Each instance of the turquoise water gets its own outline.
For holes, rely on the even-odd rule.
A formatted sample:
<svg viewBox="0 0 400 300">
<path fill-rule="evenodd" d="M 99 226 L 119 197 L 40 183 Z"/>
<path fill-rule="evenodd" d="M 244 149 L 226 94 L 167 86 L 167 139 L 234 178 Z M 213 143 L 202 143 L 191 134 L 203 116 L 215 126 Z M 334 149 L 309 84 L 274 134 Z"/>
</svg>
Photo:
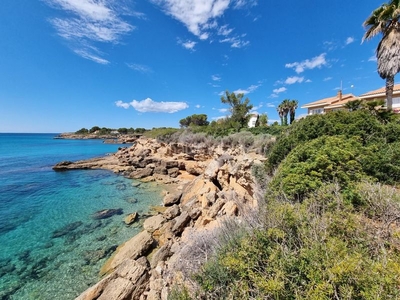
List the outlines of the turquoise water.
<svg viewBox="0 0 400 300">
<path fill-rule="evenodd" d="M 52 171 L 52 165 L 64 160 L 77 160 L 100 156 L 115 152 L 120 145 L 110 144 L 103 144 L 101 140 L 62 140 L 52 139 L 56 134 L 0 134 L 0 295 L 0 299 L 73 299 L 88 287 L 99 280 L 98 271 L 117 245 L 127 240 L 140 230 L 139 225 L 128 227 L 123 222 L 125 215 L 134 212 L 145 213 L 151 205 L 161 204 L 161 187 L 151 183 L 145 184 L 133 181 L 103 170 L 81 170 L 62 172 Z M 104 209 L 122 209 L 122 213 L 100 220 L 93 218 L 93 213 Z"/>
</svg>

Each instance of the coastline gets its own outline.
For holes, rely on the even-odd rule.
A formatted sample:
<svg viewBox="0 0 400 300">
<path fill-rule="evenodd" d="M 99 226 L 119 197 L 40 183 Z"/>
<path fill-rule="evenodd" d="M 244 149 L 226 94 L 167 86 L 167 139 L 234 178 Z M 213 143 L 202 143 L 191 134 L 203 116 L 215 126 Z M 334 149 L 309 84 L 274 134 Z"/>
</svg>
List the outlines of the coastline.
<svg viewBox="0 0 400 300">
<path fill-rule="evenodd" d="M 254 181 L 251 175 L 251 166 L 262 163 L 265 158 L 261 155 L 254 153 L 248 153 L 242 148 L 225 148 L 221 145 L 211 148 L 205 145 L 165 144 L 152 139 L 141 137 L 132 146 L 121 148 L 115 153 L 105 157 L 74 162 L 64 161 L 52 167 L 56 171 L 64 171 L 76 169 L 106 169 L 130 178 L 147 182 L 152 181 L 162 184 L 166 187 L 163 202 L 163 207 L 159 207 L 156 214 L 145 219 L 142 231 L 118 247 L 99 272 L 103 278 L 75 299 L 166 299 L 172 288 L 177 284 L 190 285 L 191 281 L 186 270 L 192 262 L 185 260 L 186 251 L 195 240 L 193 237 L 215 231 L 227 219 L 241 220 L 246 211 L 257 208 L 257 200 Z"/>
</svg>

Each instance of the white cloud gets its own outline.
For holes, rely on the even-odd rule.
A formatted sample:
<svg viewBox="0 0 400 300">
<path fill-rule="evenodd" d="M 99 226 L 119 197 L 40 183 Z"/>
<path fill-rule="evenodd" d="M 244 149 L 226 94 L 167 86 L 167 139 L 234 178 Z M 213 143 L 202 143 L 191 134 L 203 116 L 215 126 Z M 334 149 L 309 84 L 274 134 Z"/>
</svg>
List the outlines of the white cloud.
<svg viewBox="0 0 400 300">
<path fill-rule="evenodd" d="M 224 113 L 229 112 L 229 109 L 224 108 L 222 109 L 218 109 L 219 112 Z"/>
<path fill-rule="evenodd" d="M 332 77 L 327 77 L 323 79 L 323 81 L 327 81 L 332 80 Z"/>
<path fill-rule="evenodd" d="M 369 61 L 376 62 L 377 61 L 377 57 L 375 55 L 371 56 L 368 60 Z"/>
<path fill-rule="evenodd" d="M 43 0 L 50 6 L 64 11 L 68 16 L 61 18 L 51 18 L 50 21 L 57 31 L 58 35 L 69 41 L 69 45 L 76 54 L 101 64 L 105 64 L 106 60 L 100 57 L 92 48 L 90 44 L 93 42 L 111 43 L 116 44 L 120 42 L 122 36 L 127 34 L 132 31 L 134 27 L 122 19 L 121 15 L 128 14 L 135 15 L 135 13 L 131 12 L 123 5 L 114 5 L 116 0 Z M 137 15 L 142 16 L 139 12 Z"/>
<path fill-rule="evenodd" d="M 109 62 L 108 60 L 104 59 L 93 53 L 91 53 L 85 49 L 77 49 L 73 51 L 80 56 L 86 59 L 91 60 L 97 63 L 102 64 L 108 64 Z"/>
<path fill-rule="evenodd" d="M 201 108 L 201 105 L 197 104 L 195 107 L 198 109 Z"/>
<path fill-rule="evenodd" d="M 189 107 L 186 102 L 156 102 L 149 98 L 145 98 L 147 99 L 140 101 L 134 100 L 129 103 L 123 102 L 120 100 L 115 103 L 117 107 L 122 107 L 126 109 L 132 106 L 136 110 L 140 112 L 155 112 L 170 113 L 174 113 Z"/>
<path fill-rule="evenodd" d="M 246 46 L 251 42 L 243 40 L 240 38 L 236 36 L 237 37 L 228 37 L 219 41 L 221 43 L 230 43 L 232 48 L 241 48 Z"/>
<path fill-rule="evenodd" d="M 356 40 L 352 37 L 348 37 L 345 42 L 345 45 L 348 45 L 354 42 Z"/>
<path fill-rule="evenodd" d="M 273 93 L 278 94 L 286 91 L 288 89 L 285 87 L 280 87 L 282 88 L 275 89 L 274 88 Z"/>
<path fill-rule="evenodd" d="M 223 25 L 225 26 L 221 26 L 218 30 L 218 35 L 227 36 L 234 30 L 229 28 L 228 29 L 228 25 Z"/>
<path fill-rule="evenodd" d="M 265 105 L 269 108 L 274 108 L 275 106 L 276 105 L 272 103 L 268 103 Z"/>
<path fill-rule="evenodd" d="M 205 39 L 208 38 L 207 31 L 215 23 L 215 19 L 221 16 L 229 6 L 231 0 L 204 0 L 200 1 L 182 0 L 150 0 L 153 2 L 162 7 L 166 14 L 171 16 L 184 24 L 191 33 L 198 37 Z"/>
<path fill-rule="evenodd" d="M 248 7 L 256 6 L 257 4 L 257 0 L 235 0 L 234 2 L 233 0 L 234 6 L 234 8 L 237 9 L 241 8 Z"/>
<path fill-rule="evenodd" d="M 302 83 L 304 81 L 304 77 L 292 76 L 293 77 L 289 77 L 285 80 L 285 84 L 292 85 L 290 84 L 298 83 Z"/>
<path fill-rule="evenodd" d="M 299 62 L 289 63 L 284 66 L 287 68 L 294 68 L 296 73 L 301 73 L 308 69 L 320 68 L 325 65 L 327 64 L 326 59 L 325 60 L 326 53 L 323 53 L 311 59 L 307 59 L 301 62 Z"/>
<path fill-rule="evenodd" d="M 182 41 L 178 39 L 178 44 L 182 45 L 184 48 L 189 50 L 194 51 L 195 45 L 196 47 L 197 42 L 196 42 L 189 40 L 185 42 Z"/>
<path fill-rule="evenodd" d="M 245 95 L 253 92 L 261 86 L 262 85 L 252 85 L 246 89 L 239 89 L 234 91 L 235 94 L 243 94 Z"/>
<path fill-rule="evenodd" d="M 281 88 L 274 89 L 272 94 L 268 97 L 271 98 L 277 98 L 279 93 L 281 93 L 287 91 L 287 88 L 285 87 L 279 87 Z"/>
<path fill-rule="evenodd" d="M 144 65 L 131 63 L 127 63 L 127 65 L 130 69 L 143 73 L 151 73 L 152 71 L 150 67 Z"/>
<path fill-rule="evenodd" d="M 221 77 L 218 75 L 213 75 L 211 76 L 213 81 L 221 81 Z"/>
<path fill-rule="evenodd" d="M 123 101 L 119 100 L 115 102 L 116 106 L 119 107 L 126 109 L 127 109 L 131 106 L 130 105 L 129 103 L 124 103 Z"/>
</svg>

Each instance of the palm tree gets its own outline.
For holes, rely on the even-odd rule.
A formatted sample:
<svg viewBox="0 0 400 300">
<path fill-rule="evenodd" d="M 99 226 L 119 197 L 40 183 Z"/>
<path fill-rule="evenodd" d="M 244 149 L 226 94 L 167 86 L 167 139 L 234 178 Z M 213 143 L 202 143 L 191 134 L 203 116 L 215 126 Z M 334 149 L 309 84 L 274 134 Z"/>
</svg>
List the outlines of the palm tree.
<svg viewBox="0 0 400 300">
<path fill-rule="evenodd" d="M 277 109 L 278 111 L 278 113 L 281 119 L 281 125 L 288 125 L 287 118 L 288 112 L 289 114 L 290 100 L 288 99 L 284 99 L 279 105 Z"/>
<path fill-rule="evenodd" d="M 368 40 L 379 34 L 384 35 L 379 43 L 376 51 L 378 67 L 377 69 L 381 78 L 386 80 L 386 87 L 387 109 L 392 110 L 392 100 L 394 81 L 395 76 L 400 70 L 400 25 L 399 21 L 400 13 L 400 0 L 390 0 L 389 3 L 382 4 L 379 8 L 375 9 L 369 17 L 364 21 L 363 25 L 367 30 L 363 37 L 363 41 Z"/>
<path fill-rule="evenodd" d="M 283 127 L 284 123 L 283 119 L 284 113 L 284 108 L 282 104 L 283 103 L 279 104 L 277 108 L 278 114 L 281 120 L 281 124 Z"/>
<path fill-rule="evenodd" d="M 289 103 L 290 122 L 291 125 L 295 119 L 295 111 L 298 107 L 298 101 L 296 100 L 290 100 Z"/>
</svg>

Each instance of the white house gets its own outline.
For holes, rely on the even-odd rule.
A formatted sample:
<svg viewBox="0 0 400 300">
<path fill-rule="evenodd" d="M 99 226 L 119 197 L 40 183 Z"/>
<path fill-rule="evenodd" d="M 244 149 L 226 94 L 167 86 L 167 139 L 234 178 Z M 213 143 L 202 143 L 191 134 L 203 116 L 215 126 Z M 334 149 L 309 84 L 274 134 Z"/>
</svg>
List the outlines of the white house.
<svg viewBox="0 0 400 300">
<path fill-rule="evenodd" d="M 252 128 L 256 127 L 256 125 L 259 115 L 257 114 L 252 114 L 250 117 L 248 124 L 249 129 L 250 128 Z"/>
</svg>

